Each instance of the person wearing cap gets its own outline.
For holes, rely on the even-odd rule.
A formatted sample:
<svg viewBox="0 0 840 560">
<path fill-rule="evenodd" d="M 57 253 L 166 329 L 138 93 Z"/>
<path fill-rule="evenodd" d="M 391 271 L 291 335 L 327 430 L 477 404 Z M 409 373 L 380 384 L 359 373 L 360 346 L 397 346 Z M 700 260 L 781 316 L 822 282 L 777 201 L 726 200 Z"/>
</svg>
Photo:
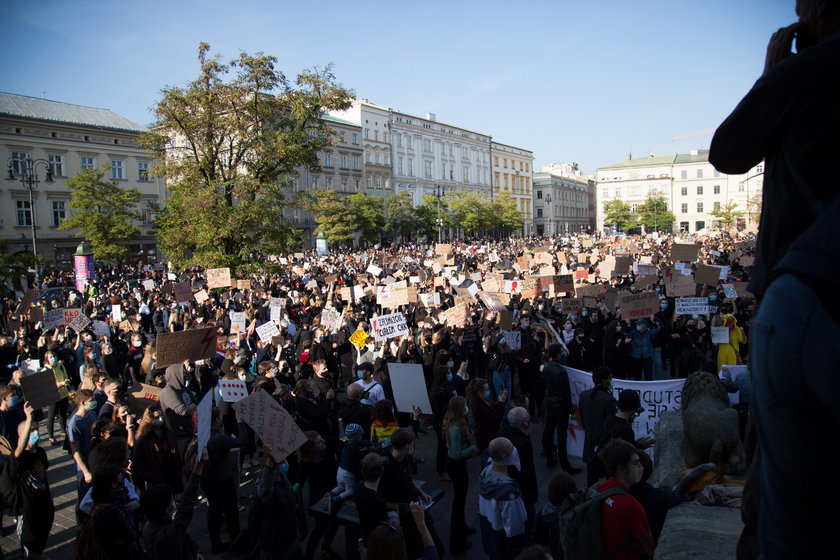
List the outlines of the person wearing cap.
<svg viewBox="0 0 840 560">
<path fill-rule="evenodd" d="M 357 380 L 354 384 L 360 386 L 364 392 L 361 400 L 361 404 L 372 406 L 381 400 L 386 398 L 382 385 L 374 379 L 374 365 L 370 362 L 364 362 L 356 367 L 356 374 Z"/>
<path fill-rule="evenodd" d="M 479 511 L 482 540 L 484 551 L 491 560 L 500 560 L 514 558 L 525 545 L 525 527 L 527 519 L 526 507 L 518 484 L 509 474 L 509 466 L 521 468 L 518 451 L 511 441 L 504 437 L 499 437 L 492 440 L 488 447 L 490 462 L 479 475 Z"/>
<path fill-rule="evenodd" d="M 345 443 L 342 449 L 336 477 L 337 485 L 330 493 L 331 509 L 333 513 L 339 508 L 339 503 L 353 496 L 357 478 L 360 473 L 360 461 L 365 452 L 370 446 L 370 441 L 362 441 L 364 430 L 359 424 L 351 423 L 346 426 L 344 432 Z"/>
<path fill-rule="evenodd" d="M 593 471 L 588 477 L 592 477 L 596 480 L 607 474 L 599 452 L 604 449 L 609 442 L 615 439 L 621 439 L 633 445 L 640 450 L 646 449 L 653 445 L 654 439 L 648 437 L 636 438 L 632 424 L 635 418 L 643 412 L 639 393 L 631 389 L 624 389 L 619 394 L 617 405 L 618 410 L 615 414 L 607 417 L 604 422 L 602 429 L 602 434 L 597 444 L 597 453 L 593 456 L 593 460 L 590 464 Z"/>
</svg>

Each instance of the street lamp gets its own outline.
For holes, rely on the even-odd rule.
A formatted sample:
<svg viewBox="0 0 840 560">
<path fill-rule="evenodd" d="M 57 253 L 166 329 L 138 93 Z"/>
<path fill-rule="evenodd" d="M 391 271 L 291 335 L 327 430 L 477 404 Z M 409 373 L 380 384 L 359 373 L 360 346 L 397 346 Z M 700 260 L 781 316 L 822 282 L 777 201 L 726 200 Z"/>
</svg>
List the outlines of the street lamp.
<svg viewBox="0 0 840 560">
<path fill-rule="evenodd" d="M 551 228 L 550 226 L 552 222 L 551 215 L 551 209 L 550 204 L 552 199 L 550 194 L 548 194 L 545 198 L 546 203 L 548 212 L 547 221 L 548 226 L 547 231 L 548 229 L 547 234 L 551 236 Z"/>
<path fill-rule="evenodd" d="M 29 196 L 29 207 L 33 254 L 34 258 L 35 276 L 36 285 L 40 285 L 40 277 L 37 248 L 36 225 L 36 218 L 34 202 L 34 192 L 37 191 L 40 181 L 37 172 L 37 165 L 43 165 L 45 170 L 45 183 L 53 183 L 52 172 L 50 162 L 44 159 L 37 159 L 33 160 L 29 155 L 25 159 L 9 158 L 8 167 L 9 179 L 15 180 L 16 176 L 15 162 L 18 163 L 17 173 L 20 177 L 21 183 L 28 192 Z"/>
<path fill-rule="evenodd" d="M 441 207 L 440 200 L 444 197 L 446 192 L 445 187 L 440 185 L 436 185 L 434 189 L 434 195 L 437 200 L 437 214 L 438 236 L 438 243 L 442 243 L 442 230 L 443 222 L 441 218 Z"/>
</svg>

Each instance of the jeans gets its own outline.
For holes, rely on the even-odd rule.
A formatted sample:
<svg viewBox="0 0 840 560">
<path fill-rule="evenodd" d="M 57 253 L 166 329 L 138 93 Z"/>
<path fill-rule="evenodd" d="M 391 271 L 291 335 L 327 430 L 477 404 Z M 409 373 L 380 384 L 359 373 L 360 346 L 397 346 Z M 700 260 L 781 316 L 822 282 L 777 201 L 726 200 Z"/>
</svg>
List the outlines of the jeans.
<svg viewBox="0 0 840 560">
<path fill-rule="evenodd" d="M 343 500 L 353 496 L 355 487 L 355 477 L 353 473 L 341 467 L 339 467 L 337 471 L 337 487 L 332 490 L 331 494 L 338 497 Z"/>
<path fill-rule="evenodd" d="M 819 299 L 812 290 L 792 274 L 785 274 L 774 281 L 766 293 L 752 324 L 753 406 L 761 449 L 761 489 L 759 527 L 763 559 L 816 558 L 835 548 L 836 515 L 825 514 L 826 490 L 835 478 L 838 453 L 834 439 L 840 428 L 840 405 L 836 402 L 840 389 L 840 326 L 829 317 Z"/>
</svg>

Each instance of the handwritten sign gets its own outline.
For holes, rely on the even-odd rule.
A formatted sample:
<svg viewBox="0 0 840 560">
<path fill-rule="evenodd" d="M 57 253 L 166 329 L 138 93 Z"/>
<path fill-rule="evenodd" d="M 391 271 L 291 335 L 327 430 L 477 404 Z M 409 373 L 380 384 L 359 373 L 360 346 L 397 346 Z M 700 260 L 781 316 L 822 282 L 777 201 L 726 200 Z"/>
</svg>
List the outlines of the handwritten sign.
<svg viewBox="0 0 840 560">
<path fill-rule="evenodd" d="M 562 275 L 554 276 L 554 287 L 555 293 L 574 293 L 574 280 L 572 275 L 568 274 Z"/>
<path fill-rule="evenodd" d="M 156 341 L 157 367 L 162 368 L 174 364 L 180 363 L 186 360 L 195 361 L 213 357 L 216 351 L 216 327 L 205 327 L 207 328 L 193 329 L 169 333 L 162 333 L 157 335 Z"/>
<path fill-rule="evenodd" d="M 153 291 L 155 288 L 155 281 L 151 279 L 147 279 L 142 281 L 144 289 L 144 290 L 149 291 Z"/>
<path fill-rule="evenodd" d="M 231 324 L 231 332 L 238 335 L 244 333 L 246 328 L 246 312 L 233 312 L 230 314 Z"/>
<path fill-rule="evenodd" d="M 202 304 L 209 299 L 209 296 L 206 290 L 203 289 L 193 295 L 195 299 L 198 304 Z"/>
<path fill-rule="evenodd" d="M 234 409 L 238 411 L 243 419 L 257 434 L 264 444 L 271 449 L 272 456 L 277 462 L 282 461 L 307 441 L 309 440 L 303 433 L 286 410 L 281 406 L 265 391 L 256 391 L 247 397 L 233 404 Z"/>
<path fill-rule="evenodd" d="M 232 285 L 230 270 L 229 268 L 218 268 L 214 269 L 207 269 L 206 272 L 208 289 L 228 287 Z"/>
<path fill-rule="evenodd" d="M 721 327 L 711 327 L 711 342 L 714 344 L 728 344 L 730 341 L 730 337 L 729 328 L 725 326 Z"/>
<path fill-rule="evenodd" d="M 249 279 L 238 279 L 236 282 L 236 286 L 240 291 L 249 290 L 251 289 L 252 281 Z"/>
<path fill-rule="evenodd" d="M 78 317 L 82 314 L 81 308 L 63 308 L 64 320 L 64 324 L 69 325 Z"/>
<path fill-rule="evenodd" d="M 462 303 L 446 311 L 446 321 L 447 325 L 456 326 L 456 327 L 463 326 L 466 322 L 469 308 L 467 304 Z"/>
<path fill-rule="evenodd" d="M 427 293 L 419 294 L 421 304 L 425 307 L 431 307 L 440 305 L 440 295 L 437 291 L 432 293 Z"/>
<path fill-rule="evenodd" d="M 657 293 L 652 292 L 637 294 L 623 294 L 618 298 L 618 302 L 621 308 L 621 315 L 624 320 L 631 320 L 645 318 L 655 314 L 659 307 L 659 298 Z"/>
<path fill-rule="evenodd" d="M 379 267 L 372 264 L 367 267 L 366 272 L 373 275 L 378 277 L 382 272 L 383 270 Z"/>
<path fill-rule="evenodd" d="M 482 291 L 478 291 L 478 296 L 487 309 L 491 311 L 501 311 L 507 308 L 503 298 L 499 294 L 495 294 Z"/>
<path fill-rule="evenodd" d="M 583 307 L 582 300 L 579 298 L 562 299 L 561 301 L 563 314 L 576 314 L 580 313 Z"/>
<path fill-rule="evenodd" d="M 405 318 L 401 312 L 391 314 L 373 318 L 371 320 L 371 326 L 374 332 L 374 337 L 377 342 L 396 337 L 408 332 L 408 327 Z"/>
<path fill-rule="evenodd" d="M 71 328 L 77 332 L 81 332 L 83 330 L 89 325 L 91 321 L 88 317 L 83 314 L 79 314 L 69 325 Z"/>
<path fill-rule="evenodd" d="M 110 328 L 107 322 L 103 321 L 95 320 L 97 321 L 93 321 L 94 331 L 97 336 L 102 336 L 109 337 L 111 334 Z"/>
<path fill-rule="evenodd" d="M 435 251 L 435 255 L 446 256 L 452 253 L 452 244 L 436 244 Z"/>
<path fill-rule="evenodd" d="M 256 330 L 258 336 L 262 342 L 269 342 L 274 336 L 278 336 L 280 334 L 279 330 L 277 326 L 273 321 L 269 321 L 257 327 Z"/>
<path fill-rule="evenodd" d="M 181 282 L 175 283 L 173 287 L 175 298 L 178 303 L 183 303 L 190 302 L 193 298 L 192 285 L 190 281 Z"/>
<path fill-rule="evenodd" d="M 142 416 L 147 407 L 158 402 L 160 394 L 162 390 L 161 388 L 140 383 L 135 390 L 128 394 L 128 405 L 132 413 L 138 417 Z"/>
<path fill-rule="evenodd" d="M 511 350 L 521 350 L 521 331 L 504 331 L 503 334 L 505 341 Z"/>
<path fill-rule="evenodd" d="M 23 391 L 25 400 L 27 400 L 34 409 L 39 409 L 57 402 L 61 400 L 56 383 L 56 377 L 50 370 L 25 376 L 20 379 L 20 384 Z"/>
<path fill-rule="evenodd" d="M 369 335 L 362 329 L 358 329 L 350 336 L 349 340 L 352 344 L 360 348 L 363 348 Z"/>
<path fill-rule="evenodd" d="M 675 299 L 675 316 L 682 315 L 704 315 L 708 313 L 708 302 L 707 298 L 699 297 L 680 297 Z"/>
<path fill-rule="evenodd" d="M 341 314 L 339 311 L 332 309 L 324 309 L 321 313 L 321 318 L 320 322 L 322 327 L 330 329 L 337 328 L 341 320 Z"/>
<path fill-rule="evenodd" d="M 64 314 L 64 309 L 54 309 L 52 310 L 47 310 L 44 315 L 44 324 L 43 326 L 44 330 L 48 330 L 54 328 L 65 325 Z"/>
<path fill-rule="evenodd" d="M 724 288 L 725 297 L 733 299 L 737 299 L 738 295 L 737 291 L 731 282 L 726 284 L 722 284 L 723 290 Z"/>
<path fill-rule="evenodd" d="M 219 384 L 221 396 L 224 402 L 237 402 L 248 396 L 248 389 L 245 381 L 240 379 L 219 379 Z"/>
</svg>

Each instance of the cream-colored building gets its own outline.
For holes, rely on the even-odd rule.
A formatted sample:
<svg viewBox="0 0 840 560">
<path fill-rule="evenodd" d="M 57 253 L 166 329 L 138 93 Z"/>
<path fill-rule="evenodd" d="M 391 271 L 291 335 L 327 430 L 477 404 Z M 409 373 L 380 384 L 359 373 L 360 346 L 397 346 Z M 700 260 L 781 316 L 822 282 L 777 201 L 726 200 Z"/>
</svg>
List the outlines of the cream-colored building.
<svg viewBox="0 0 840 560">
<path fill-rule="evenodd" d="M 533 192 L 532 188 L 533 172 L 533 152 L 493 141 L 491 147 L 493 182 L 493 196 L 508 195 L 514 200 L 523 217 L 522 235 L 531 235 L 535 233 L 533 215 Z"/>
<path fill-rule="evenodd" d="M 688 154 L 679 154 L 664 156 L 652 156 L 634 159 L 630 157 L 625 161 L 599 168 L 597 172 L 597 228 L 604 228 L 604 203 L 613 199 L 619 199 L 628 203 L 634 211 L 645 202 L 649 193 L 656 191 L 664 196 L 676 219 L 672 227 L 676 231 L 692 233 L 721 226 L 719 220 L 710 213 L 734 201 L 738 210 L 745 214 L 731 226 L 742 229 L 755 225 L 750 223 L 748 210 L 748 200 L 761 192 L 763 179 L 763 164 L 758 165 L 745 174 L 729 175 L 718 172 L 708 160 L 708 150 L 694 150 Z"/>
<path fill-rule="evenodd" d="M 64 182 L 86 168 L 98 168 L 107 163 L 111 168 L 104 177 L 125 188 L 134 187 L 142 194 L 138 209 L 142 217 L 138 224 L 142 230 L 141 238 L 127 242 L 130 261 L 156 262 L 158 256 L 155 240 L 150 230 L 154 205 L 163 203 L 166 195 L 164 180 L 151 174 L 152 161 L 136 141 L 138 134 L 147 129 L 112 111 L 7 93 L 0 93 L 0 143 L 5 153 L 7 169 L 0 184 L 0 236 L 8 241 L 10 252 L 32 252 L 32 224 L 34 219 L 38 253 L 46 265 L 72 266 L 72 256 L 82 239 L 75 236 L 75 231 L 57 230 L 60 223 L 72 213 L 70 206 L 71 194 Z M 39 181 L 30 205 L 30 192 L 24 179 L 33 172 Z M 48 182 L 47 167 L 53 181 Z"/>
<path fill-rule="evenodd" d="M 593 208 L 594 190 L 594 181 L 580 174 L 577 164 L 549 164 L 533 175 L 535 216 L 534 221 L 536 235 L 563 235 L 588 231 L 592 229 L 594 224 Z"/>
</svg>

